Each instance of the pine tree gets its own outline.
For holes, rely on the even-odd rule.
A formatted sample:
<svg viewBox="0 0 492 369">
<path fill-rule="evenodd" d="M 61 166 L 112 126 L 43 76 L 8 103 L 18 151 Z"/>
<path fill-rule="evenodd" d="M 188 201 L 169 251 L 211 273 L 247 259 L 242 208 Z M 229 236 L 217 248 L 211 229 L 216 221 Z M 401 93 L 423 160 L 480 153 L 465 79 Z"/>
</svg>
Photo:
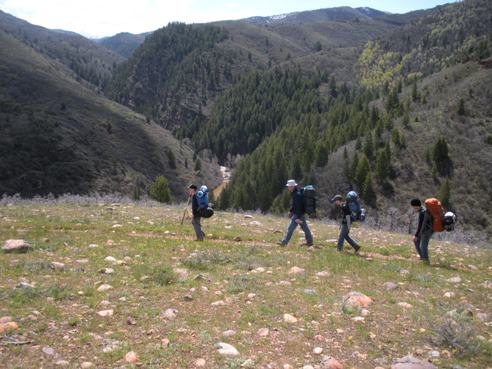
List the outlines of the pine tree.
<svg viewBox="0 0 492 369">
<path fill-rule="evenodd" d="M 464 99 L 462 98 L 460 98 L 458 106 L 458 110 L 457 111 L 460 116 L 464 116 L 466 113 Z"/>
<path fill-rule="evenodd" d="M 361 189 L 364 183 L 364 181 L 368 172 L 370 172 L 370 166 L 368 158 L 364 155 L 359 161 L 357 168 L 355 172 L 355 182 L 357 185 L 359 189 Z"/>
<path fill-rule="evenodd" d="M 439 198 L 442 204 L 445 208 L 450 208 L 451 206 L 450 201 L 451 197 L 450 190 L 450 186 L 448 178 L 445 178 L 440 187 L 440 193 Z"/>
<path fill-rule="evenodd" d="M 169 203 L 172 199 L 171 190 L 170 192 L 169 184 L 167 180 L 164 176 L 158 176 L 155 180 L 150 189 L 149 194 L 151 198 L 157 201 L 165 203 Z"/>
<path fill-rule="evenodd" d="M 439 138 L 433 148 L 432 153 L 432 158 L 434 162 L 437 171 L 440 175 L 444 176 L 448 176 L 451 174 L 452 164 L 451 158 L 449 156 L 448 144 L 444 138 Z"/>
<path fill-rule="evenodd" d="M 375 193 L 372 181 L 372 173 L 371 175 L 370 169 L 367 173 L 363 183 L 362 190 L 362 199 L 371 205 L 375 205 L 376 197 L 376 193 Z"/>
</svg>

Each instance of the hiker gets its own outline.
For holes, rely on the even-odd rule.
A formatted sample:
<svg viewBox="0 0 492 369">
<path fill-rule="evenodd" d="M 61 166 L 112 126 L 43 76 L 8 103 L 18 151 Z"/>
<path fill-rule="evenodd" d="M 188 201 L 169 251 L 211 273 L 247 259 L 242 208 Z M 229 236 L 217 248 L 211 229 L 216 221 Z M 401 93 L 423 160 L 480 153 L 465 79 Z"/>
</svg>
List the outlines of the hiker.
<svg viewBox="0 0 492 369">
<path fill-rule="evenodd" d="M 288 214 L 288 216 L 291 220 L 286 234 L 283 240 L 277 243 L 282 246 L 286 246 L 290 240 L 296 227 L 299 225 L 303 231 L 305 235 L 306 241 L 306 247 L 313 247 L 313 237 L 305 219 L 305 211 L 303 197 L 303 192 L 298 186 L 295 180 L 291 179 L 287 181 L 286 186 L 292 197 L 292 204 Z"/>
<path fill-rule="evenodd" d="M 416 232 L 413 238 L 414 244 L 417 252 L 421 261 L 425 263 L 429 264 L 428 247 L 431 238 L 433 233 L 432 218 L 428 211 L 423 207 L 420 199 L 415 198 L 410 201 L 411 206 L 415 212 L 419 214 L 418 224 Z"/>
<path fill-rule="evenodd" d="M 188 194 L 191 198 L 192 206 L 192 224 L 194 228 L 196 235 L 196 241 L 203 241 L 205 235 L 201 228 L 201 212 L 199 206 L 199 200 L 197 196 L 197 191 L 198 189 L 196 185 L 192 184 L 188 187 Z"/>
<path fill-rule="evenodd" d="M 359 246 L 357 242 L 352 239 L 349 235 L 351 225 L 354 220 L 351 215 L 351 211 L 347 203 L 343 201 L 342 195 L 336 194 L 331 200 L 332 203 L 334 203 L 341 208 L 342 214 L 342 220 L 340 233 L 337 245 L 337 251 L 341 252 L 343 249 L 345 239 L 354 249 L 356 254 L 358 253 L 361 247 Z"/>
</svg>

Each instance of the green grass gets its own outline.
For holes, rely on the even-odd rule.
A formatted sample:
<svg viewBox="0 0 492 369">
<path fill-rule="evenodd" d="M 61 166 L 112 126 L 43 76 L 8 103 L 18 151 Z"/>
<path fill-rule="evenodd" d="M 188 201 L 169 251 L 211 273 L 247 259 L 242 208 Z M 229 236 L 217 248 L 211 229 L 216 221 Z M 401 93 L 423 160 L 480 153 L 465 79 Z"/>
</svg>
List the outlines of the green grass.
<svg viewBox="0 0 492 369">
<path fill-rule="evenodd" d="M 491 312 L 490 290 L 483 283 L 490 278 L 491 250 L 470 248 L 463 254 L 463 245 L 431 243 L 430 252 L 433 265 L 429 267 L 416 262 L 411 240 L 397 234 L 382 234 L 386 242 L 366 242 L 361 256 L 354 256 L 350 250 L 339 254 L 333 246 L 320 241 L 321 249 L 311 252 L 296 245 L 297 236 L 286 249 L 278 247 L 270 229 L 285 229 L 286 219 L 255 215 L 264 226 L 250 230 L 241 214 L 218 212 L 214 218 L 204 221 L 205 232 L 215 236 L 201 243 L 194 242 L 192 225 L 179 226 L 179 208 L 156 209 L 132 205 L 115 206 L 109 215 L 105 206 L 43 205 L 24 204 L 0 208 L 0 240 L 22 237 L 36 246 L 28 254 L 3 254 L 0 260 L 1 279 L 0 284 L 0 316 L 12 316 L 19 325 L 19 331 L 10 334 L 34 342 L 28 345 L 3 347 L 5 368 L 53 366 L 54 360 L 30 347 L 39 342 L 55 348 L 60 357 L 77 367 L 88 357 L 98 367 L 123 366 L 125 353 L 132 350 L 139 354 L 141 366 L 148 368 L 189 368 L 197 358 L 204 358 L 210 368 L 236 367 L 251 357 L 257 367 L 273 363 L 280 366 L 288 362 L 295 367 L 319 364 L 319 358 L 312 356 L 312 348 L 319 346 L 349 367 L 375 368 L 371 359 L 384 358 L 388 361 L 422 350 L 425 358 L 429 349 L 452 352 L 450 358 L 442 356 L 435 364 L 444 367 L 459 365 L 478 368 L 490 366 L 490 328 L 476 318 L 477 312 Z M 342 297 L 351 291 L 360 291 L 374 300 L 363 323 L 352 321 L 361 311 L 342 311 Z M 460 331 L 452 330 L 441 321 L 447 312 L 467 305 L 474 315 L 460 322 Z M 219 356 L 213 345 L 221 340 L 233 344 L 240 352 L 240 359 L 229 360 Z M 462 349 L 464 355 L 451 343 L 454 336 L 466 342 L 467 335 L 458 336 L 457 331 L 485 337 L 478 346 L 470 345 Z M 338 228 L 313 221 L 318 240 L 333 238 Z M 178 310 L 177 317 L 171 322 L 160 317 L 168 307 Z M 113 352 L 102 352 L 109 338 L 119 343 Z M 54 271 L 48 266 L 51 261 L 64 262 L 65 271 Z M 283 316 L 286 312 L 298 318 L 297 324 L 284 323 Z M 188 272 L 187 280 L 179 280 L 175 268 L 185 268 Z M 384 290 L 383 284 L 390 280 L 400 286 L 394 291 Z M 113 317 L 98 317 L 96 311 L 114 309 Z M 290 275 L 289 271 L 294 265 L 306 270 L 302 275 Z M 356 229 L 357 239 L 370 238 L 368 230 Z M 267 338 L 256 337 L 258 330 L 266 327 L 271 331 Z M 21 280 L 35 285 L 30 289 L 14 288 Z M 368 356 L 364 363 L 351 355 L 355 351 Z M 463 281 L 457 285 L 446 281 L 453 276 L 460 276 Z M 101 284 L 109 284 L 114 288 L 105 292 L 96 291 Z M 222 332 L 231 329 L 237 331 L 233 337 L 223 338 Z M 329 277 L 315 277 L 319 271 L 330 271 Z M 163 337 L 171 340 L 168 347 L 160 347 Z M 101 268 L 114 268 L 110 275 L 100 273 Z M 457 295 L 450 299 L 442 296 L 448 290 Z M 114 264 L 104 259 L 112 255 L 119 263 Z M 232 235 L 239 235 L 244 241 L 234 242 Z M 411 308 L 401 307 L 400 302 L 412 304 Z M 114 223 L 123 224 L 122 228 L 111 228 Z M 221 299 L 225 305 L 210 305 Z M 84 265 L 76 260 L 88 259 Z M 436 255 L 441 246 L 444 253 Z"/>
</svg>

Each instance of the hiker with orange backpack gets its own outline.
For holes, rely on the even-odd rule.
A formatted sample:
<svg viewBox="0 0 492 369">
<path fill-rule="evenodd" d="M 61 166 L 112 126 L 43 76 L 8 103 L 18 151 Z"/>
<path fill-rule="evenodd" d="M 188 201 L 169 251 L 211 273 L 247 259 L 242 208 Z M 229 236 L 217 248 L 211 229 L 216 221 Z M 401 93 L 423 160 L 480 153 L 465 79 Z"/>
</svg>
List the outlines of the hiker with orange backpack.
<svg viewBox="0 0 492 369">
<path fill-rule="evenodd" d="M 443 206 L 439 200 L 435 198 L 430 198 L 425 200 L 425 208 L 423 208 L 419 199 L 415 199 L 411 200 L 411 205 L 417 213 L 419 211 L 419 221 L 417 231 L 414 237 L 414 242 L 421 261 L 428 264 L 430 264 L 428 252 L 428 248 L 430 240 L 434 232 L 441 232 L 445 230 L 452 230 L 445 226 L 446 219 Z M 455 222 L 456 218 L 453 213 L 454 220 Z"/>
</svg>

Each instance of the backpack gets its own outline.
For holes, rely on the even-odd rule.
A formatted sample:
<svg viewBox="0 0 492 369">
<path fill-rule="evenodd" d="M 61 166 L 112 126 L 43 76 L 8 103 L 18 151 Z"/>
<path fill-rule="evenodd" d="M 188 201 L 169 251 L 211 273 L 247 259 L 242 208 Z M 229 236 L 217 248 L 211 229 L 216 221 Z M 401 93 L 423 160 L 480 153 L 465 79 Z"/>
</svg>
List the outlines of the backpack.
<svg viewBox="0 0 492 369">
<path fill-rule="evenodd" d="M 314 186 L 310 185 L 306 185 L 308 186 L 305 186 L 302 192 L 303 196 L 303 200 L 304 212 L 309 215 L 315 215 L 316 213 L 316 192 Z"/>
<path fill-rule="evenodd" d="M 199 210 L 207 208 L 209 203 L 208 194 L 208 190 L 207 186 L 203 185 L 200 188 L 200 189 L 196 194 L 198 202 L 198 208 Z"/>
<path fill-rule="evenodd" d="M 207 208 L 204 208 L 200 211 L 201 217 L 205 218 L 209 218 L 213 216 L 214 215 L 214 211 L 213 208 L 209 207 L 205 207 Z"/>
<path fill-rule="evenodd" d="M 438 199 L 434 198 L 430 198 L 425 200 L 425 205 L 427 212 L 431 215 L 432 219 L 432 230 L 435 232 L 441 232 L 445 230 L 443 221 L 444 215 L 444 209 L 441 203 Z"/>
<path fill-rule="evenodd" d="M 354 191 L 351 191 L 347 193 L 346 198 L 346 204 L 350 212 L 351 221 L 364 221 L 366 216 L 366 210 L 362 208 L 359 202 L 358 194 Z"/>
<path fill-rule="evenodd" d="M 449 211 L 444 214 L 443 221 L 444 229 L 449 232 L 454 230 L 457 220 L 457 216 L 452 212 Z"/>
</svg>

